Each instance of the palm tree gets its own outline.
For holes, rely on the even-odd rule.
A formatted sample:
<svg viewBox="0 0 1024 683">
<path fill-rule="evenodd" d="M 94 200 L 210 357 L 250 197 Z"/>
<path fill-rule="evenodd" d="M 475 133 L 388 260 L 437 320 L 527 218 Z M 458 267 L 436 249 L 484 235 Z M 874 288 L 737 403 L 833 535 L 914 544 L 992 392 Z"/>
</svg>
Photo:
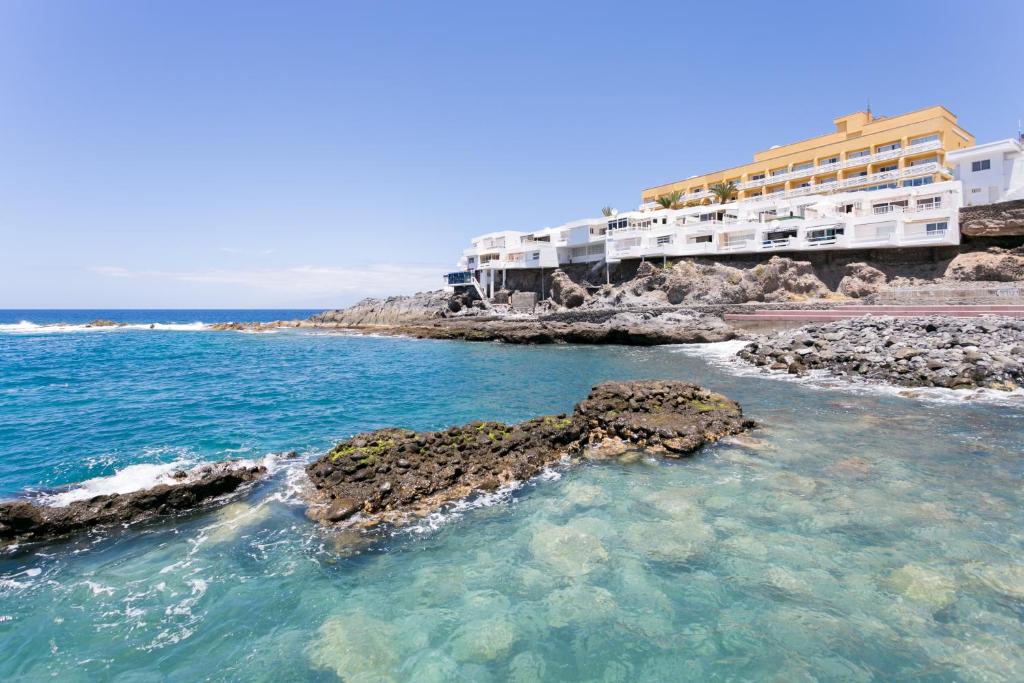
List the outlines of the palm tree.
<svg viewBox="0 0 1024 683">
<path fill-rule="evenodd" d="M 682 192 L 680 190 L 676 190 L 664 195 L 659 196 L 656 201 L 663 209 L 676 209 L 681 208 L 680 200 L 682 196 Z"/>
<path fill-rule="evenodd" d="M 608 206 L 604 206 L 601 210 L 602 215 L 605 217 L 609 217 L 613 215 L 614 211 L 613 207 Z"/>
<path fill-rule="evenodd" d="M 710 188 L 711 193 L 716 196 L 716 197 L 721 205 L 736 197 L 737 191 L 737 186 L 735 181 L 729 181 L 725 182 L 720 182 L 713 184 Z"/>
</svg>

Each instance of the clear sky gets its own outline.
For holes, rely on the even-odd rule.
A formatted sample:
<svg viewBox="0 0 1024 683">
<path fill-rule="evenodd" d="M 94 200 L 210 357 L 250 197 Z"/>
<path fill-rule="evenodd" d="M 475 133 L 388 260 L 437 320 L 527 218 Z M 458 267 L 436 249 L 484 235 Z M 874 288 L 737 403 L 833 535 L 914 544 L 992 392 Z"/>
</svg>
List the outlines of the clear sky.
<svg viewBox="0 0 1024 683">
<path fill-rule="evenodd" d="M 499 229 L 533 229 L 598 214 L 601 206 L 636 207 L 642 188 L 751 160 L 755 150 L 831 131 L 833 117 L 870 106 L 883 115 L 944 103 L 981 142 L 1012 136 L 1024 111 L 1024 2 L 630 2 L 293 2 L 0 0 L 0 307 L 322 307 L 346 305 L 362 297 L 437 287 L 472 235 Z"/>
</svg>

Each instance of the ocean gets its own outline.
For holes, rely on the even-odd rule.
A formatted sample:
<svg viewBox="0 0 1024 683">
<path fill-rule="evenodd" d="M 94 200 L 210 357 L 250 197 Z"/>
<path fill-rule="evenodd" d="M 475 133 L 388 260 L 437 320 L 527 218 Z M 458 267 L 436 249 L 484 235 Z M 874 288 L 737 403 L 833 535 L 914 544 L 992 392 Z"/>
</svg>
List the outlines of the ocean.
<svg viewBox="0 0 1024 683">
<path fill-rule="evenodd" d="M 98 532 L 35 549 L 13 548 L 0 553 L 0 681 L 252 681 L 1024 681 L 1024 459 L 1024 404 L 1019 397 L 945 392 L 904 392 L 766 377 L 729 361 L 737 343 L 669 347 L 521 346 L 362 336 L 303 329 L 254 334 L 209 331 L 208 323 L 307 317 L 313 311 L 1 311 L 0 316 L 0 496 L 84 494 L 135 489 L 182 465 L 235 456 L 269 463 L 274 474 L 253 492 L 219 509 L 161 523 Z M 619 460 L 554 467 L 535 480 L 453 506 L 408 527 L 362 536 L 325 530 L 307 520 L 298 495 L 303 465 L 345 436 L 385 426 L 434 429 L 478 419 L 509 421 L 570 410 L 600 380 L 670 378 L 694 381 L 736 399 L 761 426 L 748 437 L 716 444 L 683 461 L 670 461 L 635 452 Z M 132 323 L 122 328 L 86 328 L 96 318 Z M 299 451 L 299 462 L 274 459 L 272 453 Z"/>
</svg>

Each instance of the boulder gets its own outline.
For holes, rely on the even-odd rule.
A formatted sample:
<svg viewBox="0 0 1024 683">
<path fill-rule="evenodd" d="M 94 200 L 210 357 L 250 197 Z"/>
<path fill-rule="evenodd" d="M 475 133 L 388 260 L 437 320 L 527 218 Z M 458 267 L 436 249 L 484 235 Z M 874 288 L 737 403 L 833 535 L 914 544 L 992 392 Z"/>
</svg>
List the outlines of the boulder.
<svg viewBox="0 0 1024 683">
<path fill-rule="evenodd" d="M 838 293 L 855 298 L 861 298 L 876 293 L 885 287 L 887 278 L 883 272 L 863 262 L 846 264 L 845 273 L 837 288 Z"/>
<path fill-rule="evenodd" d="M 968 281 L 991 281 L 1008 282 L 1024 280 L 1024 256 L 1011 251 L 998 248 L 992 248 L 983 252 L 971 252 L 958 255 L 950 263 L 945 272 L 944 277 L 951 280 Z"/>
<path fill-rule="evenodd" d="M 551 297 L 557 303 L 567 308 L 574 308 L 583 304 L 587 297 L 587 292 L 582 286 L 572 281 L 564 271 L 557 269 L 552 273 L 551 280 Z"/>
</svg>

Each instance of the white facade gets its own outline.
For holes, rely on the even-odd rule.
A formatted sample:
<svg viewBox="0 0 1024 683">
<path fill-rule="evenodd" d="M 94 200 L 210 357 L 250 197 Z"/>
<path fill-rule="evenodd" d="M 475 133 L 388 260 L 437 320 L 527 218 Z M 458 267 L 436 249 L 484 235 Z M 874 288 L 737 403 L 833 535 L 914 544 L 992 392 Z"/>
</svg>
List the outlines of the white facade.
<svg viewBox="0 0 1024 683">
<path fill-rule="evenodd" d="M 751 199 L 677 209 L 644 208 L 609 217 L 586 219 L 529 233 L 509 231 L 491 233 L 475 238 L 459 260 L 460 272 L 448 275 L 449 284 L 475 286 L 486 297 L 504 286 L 508 270 L 558 267 L 578 263 L 615 263 L 631 259 L 662 259 L 691 256 L 956 245 L 960 242 L 959 213 L 963 198 L 960 181 L 918 182 L 913 178 L 880 178 L 878 188 L 825 194 L 792 191 Z"/>
<path fill-rule="evenodd" d="M 1018 140 L 1007 139 L 947 153 L 947 161 L 955 165 L 955 178 L 963 183 L 964 205 L 971 206 L 988 204 L 1017 199 L 1024 199 L 1024 149 Z"/>
</svg>

